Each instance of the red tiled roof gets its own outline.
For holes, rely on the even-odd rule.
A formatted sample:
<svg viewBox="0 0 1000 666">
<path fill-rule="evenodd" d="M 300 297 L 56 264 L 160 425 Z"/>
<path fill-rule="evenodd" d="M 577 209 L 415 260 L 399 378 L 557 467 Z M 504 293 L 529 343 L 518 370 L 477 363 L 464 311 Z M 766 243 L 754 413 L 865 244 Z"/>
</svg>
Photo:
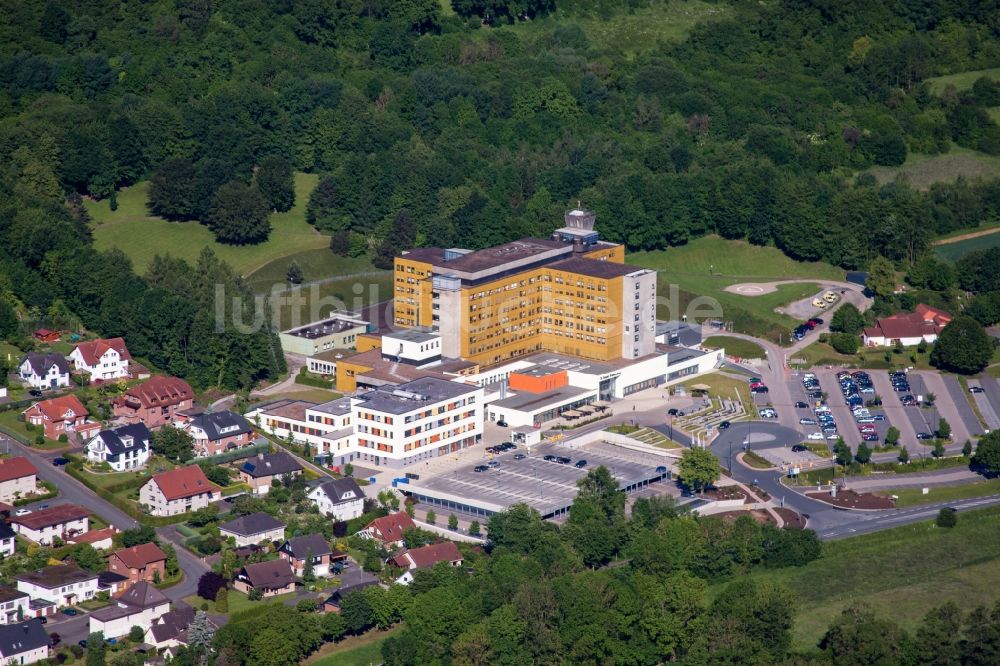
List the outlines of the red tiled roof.
<svg viewBox="0 0 1000 666">
<path fill-rule="evenodd" d="M 116 551 L 114 555 L 118 557 L 125 565 L 131 569 L 141 569 L 155 562 L 166 560 L 166 555 L 155 543 L 146 543 Z"/>
<path fill-rule="evenodd" d="M 46 527 L 57 525 L 76 520 L 89 516 L 89 512 L 82 507 L 71 504 L 61 504 L 29 514 L 22 516 L 15 516 L 10 519 L 12 523 L 16 523 L 30 529 L 36 530 Z"/>
<path fill-rule="evenodd" d="M 923 304 L 918 304 L 915 309 L 915 314 L 919 315 L 922 319 L 929 321 L 933 321 L 939 325 L 943 326 L 950 322 L 952 318 L 951 314 L 945 311 Z"/>
<path fill-rule="evenodd" d="M 166 406 L 178 404 L 184 400 L 193 399 L 193 390 L 187 382 L 179 378 L 158 375 L 139 385 L 126 390 L 126 395 L 134 398 L 140 402 L 143 407 Z"/>
<path fill-rule="evenodd" d="M 404 512 L 398 512 L 393 514 L 375 519 L 368 525 L 368 529 L 373 529 L 377 530 L 385 541 L 399 541 L 403 539 L 403 531 L 416 528 L 415 524 L 412 520 L 409 515 Z"/>
<path fill-rule="evenodd" d="M 98 542 L 112 537 L 120 531 L 116 528 L 112 527 L 108 527 L 100 530 L 92 530 L 76 536 L 65 539 L 67 543 L 77 544 Z"/>
<path fill-rule="evenodd" d="M 455 543 L 450 541 L 443 542 L 405 551 L 394 558 L 395 563 L 402 568 L 411 568 L 411 563 L 414 568 L 426 568 L 431 567 L 440 562 L 457 562 L 462 560 L 463 558 Z"/>
<path fill-rule="evenodd" d="M 939 333 L 942 327 L 932 320 L 926 320 L 917 313 L 912 313 L 879 319 L 874 327 L 865 329 L 864 332 L 867 337 L 883 337 L 890 340 L 919 337 L 926 335 Z"/>
<path fill-rule="evenodd" d="M 8 459 L 0 460 L 0 482 L 8 481 L 25 477 L 26 476 L 37 474 L 37 468 L 26 458 L 21 456 Z"/>
<path fill-rule="evenodd" d="M 131 356 L 123 339 L 119 337 L 107 339 L 99 339 L 78 344 L 76 349 L 79 350 L 80 354 L 87 366 L 93 366 L 97 364 L 101 356 L 109 349 L 117 350 L 123 360 L 130 360 Z"/>
<path fill-rule="evenodd" d="M 192 465 L 160 473 L 153 476 L 151 481 L 156 483 L 168 501 L 220 490 L 218 486 L 210 482 L 199 465 Z"/>
<path fill-rule="evenodd" d="M 29 411 L 36 408 L 44 417 L 51 421 L 58 421 L 63 419 L 65 415 L 69 410 L 73 411 L 76 417 L 86 417 L 89 413 L 80 401 L 75 395 L 68 395 L 49 399 L 37 403 L 24 411 Z"/>
</svg>

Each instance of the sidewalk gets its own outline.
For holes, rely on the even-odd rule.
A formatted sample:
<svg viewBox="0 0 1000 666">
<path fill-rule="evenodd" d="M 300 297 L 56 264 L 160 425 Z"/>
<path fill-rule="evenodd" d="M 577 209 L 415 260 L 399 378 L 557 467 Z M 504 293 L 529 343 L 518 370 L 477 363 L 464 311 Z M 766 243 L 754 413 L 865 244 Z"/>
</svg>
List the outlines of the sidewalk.
<svg viewBox="0 0 1000 666">
<path fill-rule="evenodd" d="M 954 485 L 983 479 L 982 475 L 965 468 L 943 470 L 935 473 L 919 474 L 889 474 L 848 481 L 847 488 L 858 491 L 866 491 L 904 487 L 943 485 Z"/>
</svg>

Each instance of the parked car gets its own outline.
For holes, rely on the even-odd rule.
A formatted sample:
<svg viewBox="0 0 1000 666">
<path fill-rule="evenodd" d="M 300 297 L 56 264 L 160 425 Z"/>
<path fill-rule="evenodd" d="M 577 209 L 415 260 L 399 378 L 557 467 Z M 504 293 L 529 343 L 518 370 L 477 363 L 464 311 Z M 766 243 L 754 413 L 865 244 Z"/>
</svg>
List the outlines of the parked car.
<svg viewBox="0 0 1000 666">
<path fill-rule="evenodd" d="M 33 510 L 22 508 L 15 511 L 15 516 L 24 516 L 29 514 L 33 512 L 31 511 Z"/>
<path fill-rule="evenodd" d="M 587 466 L 587 461 L 585 460 L 578 460 L 575 464 L 574 466 L 579 469 L 581 469 Z"/>
<path fill-rule="evenodd" d="M 490 460 L 487 464 L 488 469 L 489 468 L 494 469 L 498 468 L 500 464 L 498 461 L 494 460 Z"/>
<path fill-rule="evenodd" d="M 479 473 L 486 472 L 489 468 L 485 465 L 478 465 L 473 468 L 473 471 Z"/>
<path fill-rule="evenodd" d="M 796 403 L 795 401 L 795 407 L 800 409 L 807 408 L 810 406 L 805 402 L 801 401 L 797 401 Z"/>
<path fill-rule="evenodd" d="M 724 430 L 729 428 L 731 424 L 730 421 L 726 420 L 728 421 L 723 421 L 718 424 L 718 429 L 720 430 Z"/>
<path fill-rule="evenodd" d="M 802 425 L 816 425 L 817 423 L 818 422 L 814 419 L 808 418 L 800 418 L 798 422 Z"/>
<path fill-rule="evenodd" d="M 915 434 L 918 440 L 926 440 L 933 439 L 933 435 L 929 432 L 919 432 Z"/>
<path fill-rule="evenodd" d="M 522 453 L 518 453 L 513 456 L 514 461 L 515 460 L 522 460 L 526 458 L 527 456 Z"/>
<path fill-rule="evenodd" d="M 62 610 L 62 613 L 69 616 L 75 616 L 78 614 L 78 610 L 74 608 L 70 607 Z"/>
<path fill-rule="evenodd" d="M 543 460 L 548 461 L 555 461 L 556 457 L 556 456 L 550 454 L 543 457 Z"/>
<path fill-rule="evenodd" d="M 980 386 L 970 386 L 968 390 L 972 393 L 983 393 L 984 389 Z"/>
<path fill-rule="evenodd" d="M 811 441 L 815 441 L 822 440 L 825 438 L 822 432 L 813 432 L 806 435 L 806 439 Z"/>
<path fill-rule="evenodd" d="M 753 393 L 761 394 L 765 394 L 769 393 L 769 388 L 765 386 L 761 386 L 753 389 L 752 390 Z"/>
<path fill-rule="evenodd" d="M 562 456 L 558 456 L 557 458 L 556 456 L 556 461 L 560 464 L 569 464 L 572 462 L 570 458 Z"/>
<path fill-rule="evenodd" d="M 792 452 L 803 452 L 808 451 L 808 447 L 802 444 L 796 444 L 791 447 Z"/>
<path fill-rule="evenodd" d="M 63 466 L 69 463 L 69 459 L 62 457 L 57 457 L 52 460 L 52 465 L 57 466 Z"/>
<path fill-rule="evenodd" d="M 809 320 L 810 321 L 817 325 L 822 325 L 825 321 L 821 318 L 817 317 L 814 317 Z"/>
</svg>

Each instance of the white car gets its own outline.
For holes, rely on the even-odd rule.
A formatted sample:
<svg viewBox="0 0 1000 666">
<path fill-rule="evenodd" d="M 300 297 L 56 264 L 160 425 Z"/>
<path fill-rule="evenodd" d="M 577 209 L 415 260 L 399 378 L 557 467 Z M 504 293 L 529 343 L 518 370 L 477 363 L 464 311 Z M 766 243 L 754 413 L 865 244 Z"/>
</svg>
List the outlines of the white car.
<svg viewBox="0 0 1000 666">
<path fill-rule="evenodd" d="M 819 432 L 812 432 L 814 433 L 809 433 L 806 437 L 807 440 L 816 441 L 820 441 L 825 439 L 823 433 Z"/>
<path fill-rule="evenodd" d="M 835 432 L 828 434 L 826 438 L 828 440 L 836 440 L 840 438 L 840 437 L 839 433 Z"/>
<path fill-rule="evenodd" d="M 21 508 L 22 509 L 18 509 L 15 513 L 15 516 L 24 516 L 32 513 L 33 512 L 29 509 Z"/>
</svg>

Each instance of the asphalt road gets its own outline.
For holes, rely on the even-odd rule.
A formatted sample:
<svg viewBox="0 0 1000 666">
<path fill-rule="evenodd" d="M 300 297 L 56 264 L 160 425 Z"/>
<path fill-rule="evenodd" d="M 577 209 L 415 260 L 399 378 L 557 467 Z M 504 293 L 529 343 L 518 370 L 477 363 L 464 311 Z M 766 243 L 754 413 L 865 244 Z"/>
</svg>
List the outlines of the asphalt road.
<svg viewBox="0 0 1000 666">
<path fill-rule="evenodd" d="M 949 502 L 941 502 L 906 508 L 877 511 L 853 511 L 835 508 L 781 484 L 781 471 L 753 470 L 735 462 L 736 455 L 744 450 L 744 443 L 750 433 L 749 449 L 757 449 L 798 443 L 802 437 L 797 431 L 777 424 L 757 421 L 751 424 L 746 422 L 735 423 L 712 442 L 711 449 L 726 467 L 732 458 L 731 476 L 739 482 L 754 483 L 769 493 L 775 500 L 808 517 L 808 527 L 816 531 L 821 540 L 847 537 L 932 519 L 942 507 L 952 507 L 962 511 L 1000 504 L 1000 494 Z M 763 436 L 769 437 L 768 441 L 759 441 Z"/>
<path fill-rule="evenodd" d="M 49 504 L 72 503 L 86 508 L 99 516 L 110 524 L 122 530 L 137 527 L 139 523 L 121 510 L 98 496 L 77 480 L 66 473 L 64 467 L 54 467 L 50 461 L 59 454 L 32 450 L 9 438 L 0 436 L 0 446 L 8 447 L 11 452 L 28 458 L 38 469 L 38 477 L 55 484 L 59 491 L 59 496 L 48 502 Z M 210 568 L 206 563 L 182 546 L 171 529 L 161 528 L 156 531 L 161 540 L 172 543 L 176 550 L 180 567 L 185 575 L 181 582 L 165 590 L 164 593 L 173 601 L 177 601 L 196 592 L 198 578 Z"/>
</svg>

